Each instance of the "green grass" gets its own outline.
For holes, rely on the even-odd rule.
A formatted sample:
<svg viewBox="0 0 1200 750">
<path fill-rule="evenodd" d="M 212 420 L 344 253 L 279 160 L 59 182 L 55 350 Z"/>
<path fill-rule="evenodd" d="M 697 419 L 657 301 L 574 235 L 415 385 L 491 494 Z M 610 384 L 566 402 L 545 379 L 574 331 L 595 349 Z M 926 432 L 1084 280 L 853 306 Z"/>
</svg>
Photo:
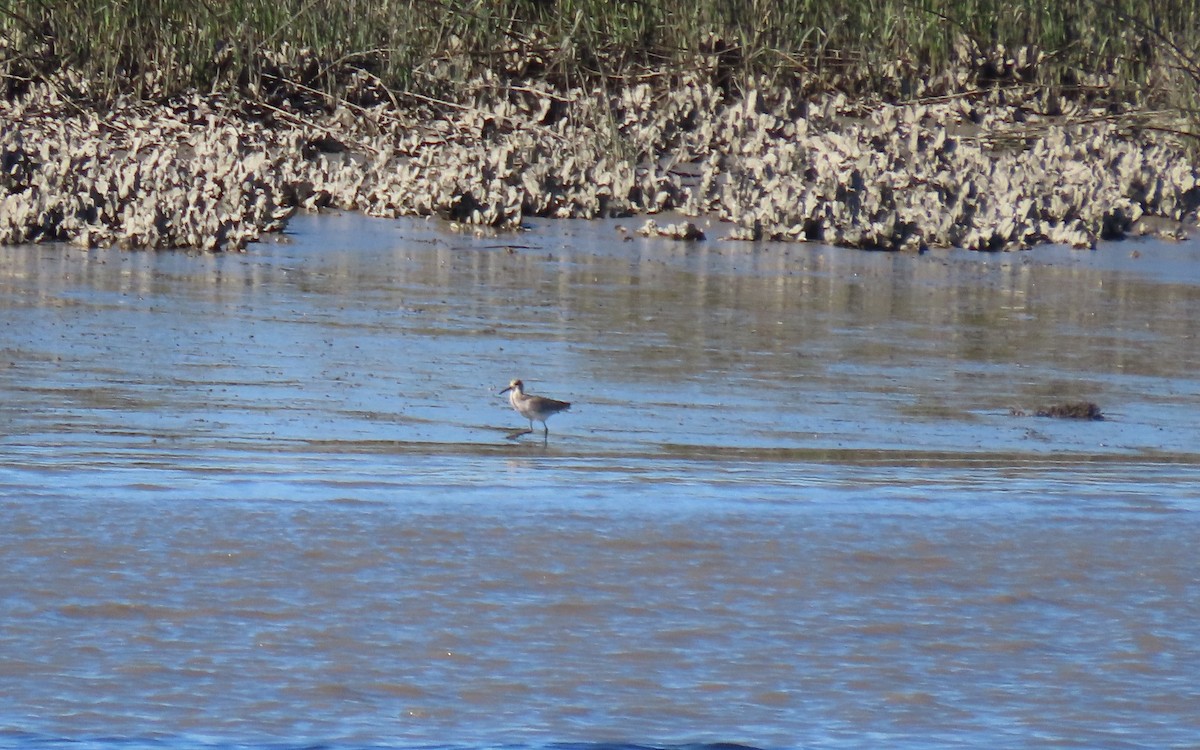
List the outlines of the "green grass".
<svg viewBox="0 0 1200 750">
<path fill-rule="evenodd" d="M 394 92 L 443 90 L 459 77 L 486 69 L 511 76 L 534 75 L 564 82 L 625 80 L 655 70 L 681 69 L 706 56 L 735 86 L 753 77 L 813 81 L 852 92 L 902 97 L 912 80 L 927 79 L 955 62 L 956 39 L 969 38 L 981 49 L 1035 47 L 1047 56 L 1036 72 L 1038 84 L 1069 88 L 1091 73 L 1111 75 L 1129 100 L 1154 106 L 1194 107 L 1200 80 L 1200 4 L 1193 0 L 782 0 L 698 0 L 697 4 L 663 0 L 470 0 L 7 0 L 0 4 L 0 77 L 9 96 L 30 81 L 71 67 L 88 83 L 72 93 L 106 102 L 122 94 L 153 98 L 193 89 L 235 92 L 254 97 L 282 73 L 329 94 L 343 94 L 352 74 Z"/>
</svg>

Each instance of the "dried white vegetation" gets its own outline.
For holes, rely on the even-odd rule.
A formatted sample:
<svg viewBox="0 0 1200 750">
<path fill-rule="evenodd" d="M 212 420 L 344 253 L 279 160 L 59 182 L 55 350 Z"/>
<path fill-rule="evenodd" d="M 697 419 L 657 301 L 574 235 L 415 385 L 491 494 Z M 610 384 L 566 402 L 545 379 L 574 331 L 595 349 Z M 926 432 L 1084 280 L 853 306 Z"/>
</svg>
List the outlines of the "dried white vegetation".
<svg viewBox="0 0 1200 750">
<path fill-rule="evenodd" d="M 1090 247 L 1098 240 L 1144 231 L 1178 234 L 1195 221 L 1200 201 L 1200 172 L 1172 139 L 1101 112 L 1039 113 L 1046 100 L 1014 102 L 1001 96 L 944 98 L 926 104 L 869 106 L 834 95 L 802 101 L 764 84 L 731 101 L 699 71 L 668 86 L 644 83 L 617 90 L 557 90 L 539 81 L 516 85 L 486 76 L 473 82 L 457 102 L 429 102 L 406 110 L 343 108 L 318 119 L 277 109 L 269 126 L 233 114 L 221 97 L 195 96 L 160 107 L 128 106 L 107 113 L 75 112 L 46 87 L 0 106 L 0 243 L 65 240 L 85 246 L 172 247 L 237 250 L 284 225 L 293 211 L 338 208 L 380 216 L 439 215 L 458 223 L 517 228 L 526 216 L 573 217 L 650 214 L 670 209 L 730 222 L 729 239 L 813 240 L 843 246 L 900 249 L 947 245 L 999 251 L 1050 242 Z M 688 223 L 667 227 L 648 224 L 645 233 L 696 239 Z"/>
</svg>

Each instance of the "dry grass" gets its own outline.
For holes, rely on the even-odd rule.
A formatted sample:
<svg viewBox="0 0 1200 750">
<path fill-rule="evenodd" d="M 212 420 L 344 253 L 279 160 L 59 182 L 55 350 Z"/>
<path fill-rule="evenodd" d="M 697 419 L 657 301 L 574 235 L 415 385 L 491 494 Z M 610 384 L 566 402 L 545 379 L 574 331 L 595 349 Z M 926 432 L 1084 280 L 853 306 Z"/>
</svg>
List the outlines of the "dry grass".
<svg viewBox="0 0 1200 750">
<path fill-rule="evenodd" d="M 66 94 L 104 102 L 123 95 L 154 99 L 196 89 L 261 98 L 286 78 L 333 97 L 365 97 L 444 92 L 466 77 L 487 70 L 511 77 L 541 77 L 565 82 L 622 80 L 704 62 L 733 89 L 750 80 L 788 80 L 892 99 L 910 98 L 928 91 L 928 82 L 965 63 L 976 71 L 971 84 L 1007 81 L 1086 93 L 1099 84 L 1117 98 L 1142 107 L 1172 107 L 1195 115 L 1200 84 L 1200 6 L 1192 0 L 1069 0 L 1053 3 L 1030 0 L 701 0 L 697 5 L 655 0 L 616 3 L 599 0 L 403 0 L 11 0 L 0 8 L 0 80 L 11 97 L 33 80 L 70 70 Z M 1023 65 L 1012 53 L 1025 47 L 1037 52 L 1037 65 Z"/>
</svg>

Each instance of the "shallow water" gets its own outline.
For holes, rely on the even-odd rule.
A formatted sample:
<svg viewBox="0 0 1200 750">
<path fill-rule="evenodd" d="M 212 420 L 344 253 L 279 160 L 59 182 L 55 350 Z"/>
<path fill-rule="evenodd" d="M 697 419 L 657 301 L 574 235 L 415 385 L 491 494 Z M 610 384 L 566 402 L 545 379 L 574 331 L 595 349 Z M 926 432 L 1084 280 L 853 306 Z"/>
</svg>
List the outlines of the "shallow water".
<svg viewBox="0 0 1200 750">
<path fill-rule="evenodd" d="M 104 252 L 58 247 L 0 248 L 0 747 L 547 747 L 564 743 L 665 745 L 734 742 L 763 747 L 1193 747 L 1200 732 L 1200 513 L 1200 251 L 1194 244 L 1118 243 L 1093 252 L 875 254 L 808 246 L 625 241 L 612 222 L 558 222 L 494 239 L 451 234 L 435 222 L 387 222 L 350 215 L 298 218 L 288 242 L 255 246 L 246 256 Z M 496 392 L 511 378 L 576 405 L 550 421 L 550 435 L 509 436 L 526 424 Z M 1109 419 L 1083 422 L 1010 415 L 1079 399 L 1097 402 Z"/>
</svg>

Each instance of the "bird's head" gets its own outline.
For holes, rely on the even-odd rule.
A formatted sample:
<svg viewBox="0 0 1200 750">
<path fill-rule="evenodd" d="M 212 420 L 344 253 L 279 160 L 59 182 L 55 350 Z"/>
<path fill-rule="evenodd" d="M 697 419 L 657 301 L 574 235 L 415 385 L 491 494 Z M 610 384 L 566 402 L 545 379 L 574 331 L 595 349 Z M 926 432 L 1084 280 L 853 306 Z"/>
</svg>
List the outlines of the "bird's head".
<svg viewBox="0 0 1200 750">
<path fill-rule="evenodd" d="M 513 379 L 508 386 L 499 393 L 502 394 L 512 391 L 519 393 L 523 393 L 523 382 L 519 379 Z"/>
</svg>

